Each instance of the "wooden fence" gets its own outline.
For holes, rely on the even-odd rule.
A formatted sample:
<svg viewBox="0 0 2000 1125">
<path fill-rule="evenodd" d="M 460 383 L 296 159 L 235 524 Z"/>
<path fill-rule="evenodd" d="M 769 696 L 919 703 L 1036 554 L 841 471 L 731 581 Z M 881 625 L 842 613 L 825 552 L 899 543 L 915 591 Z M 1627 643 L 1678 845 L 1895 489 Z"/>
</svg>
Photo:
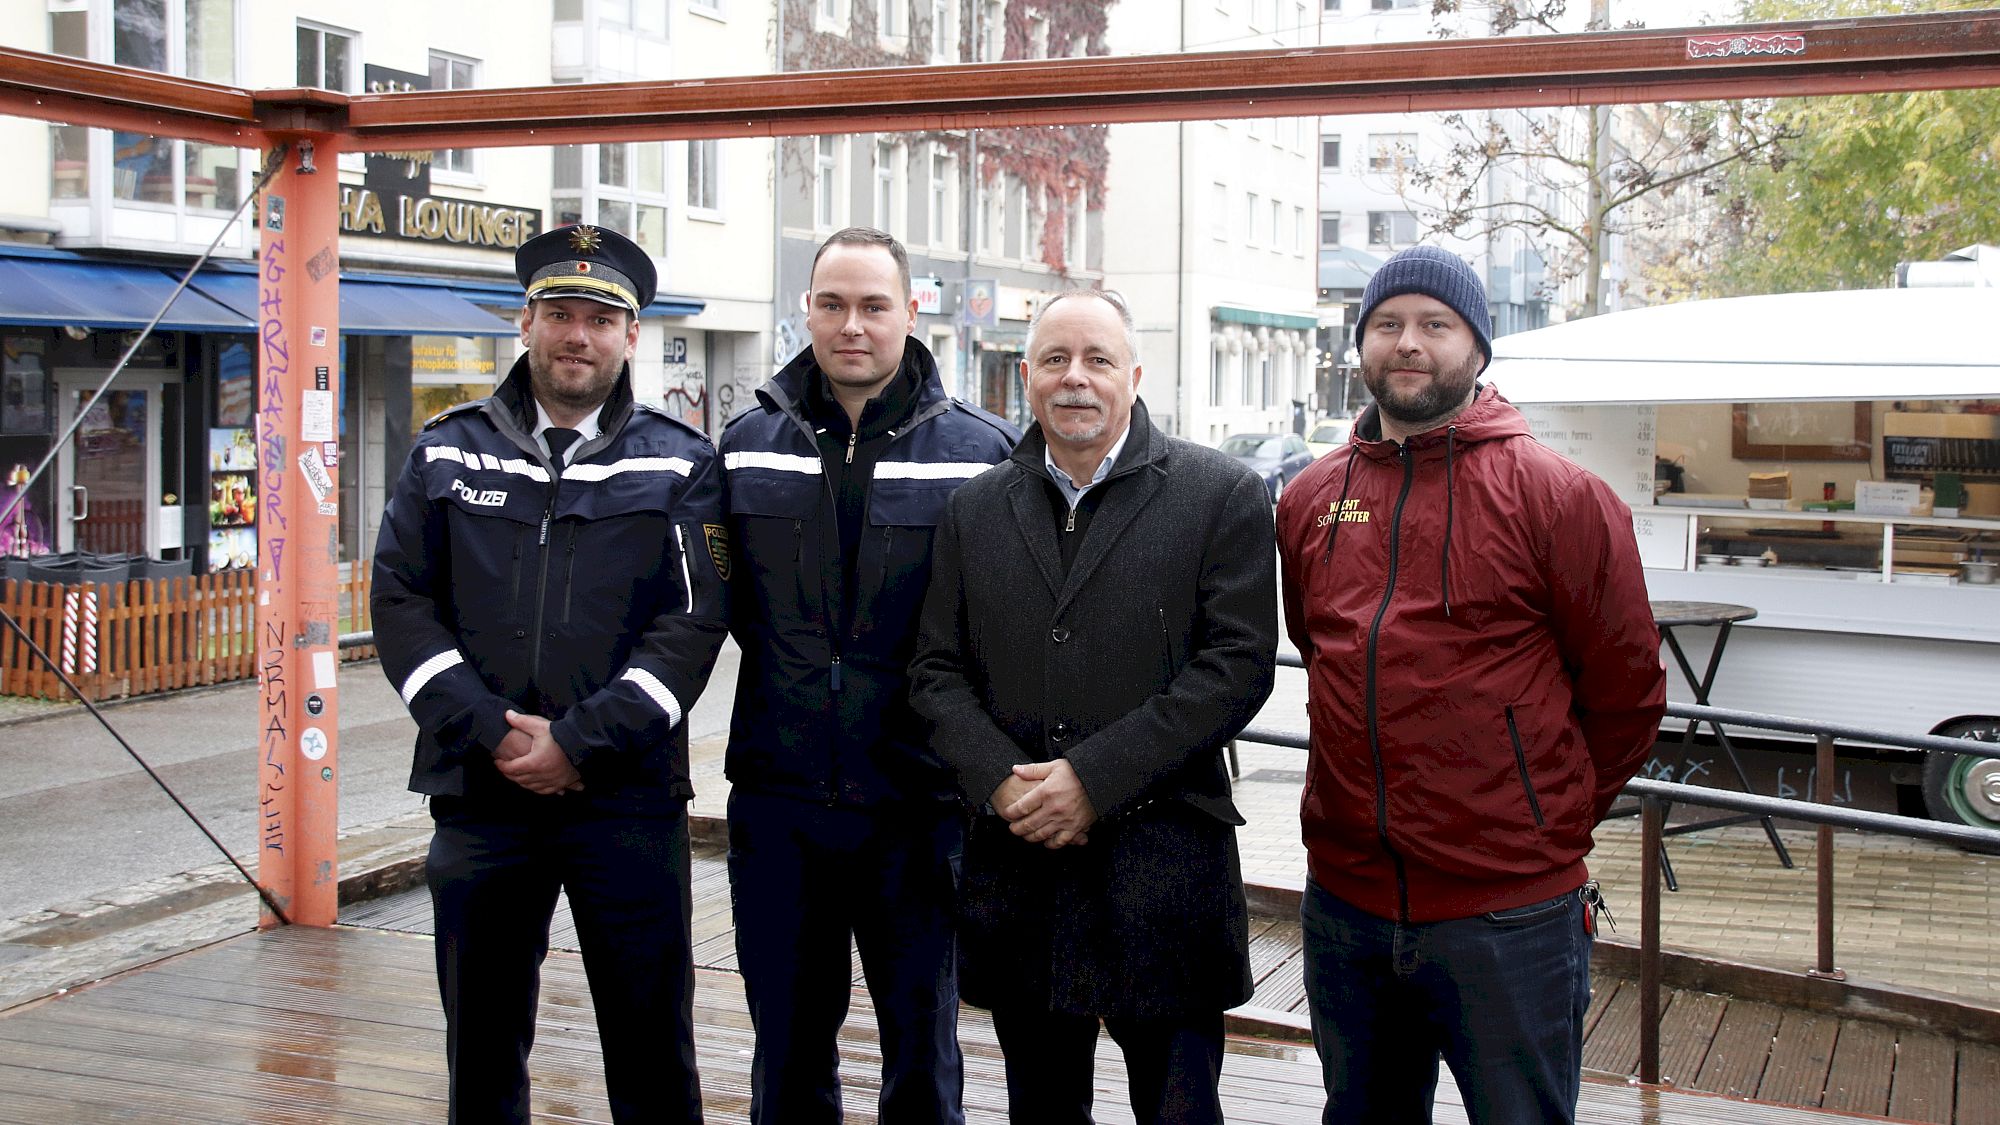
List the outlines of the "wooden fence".
<svg viewBox="0 0 2000 1125">
<path fill-rule="evenodd" d="M 203 576 L 103 584 L 55 584 L 14 580 L 0 582 L 0 605 L 93 701 L 249 679 L 256 675 L 254 573 L 231 571 Z M 13 630 L 0 625 L 0 694 L 65 700 L 71 696 L 56 674 Z M 339 582 L 341 620 L 334 623 L 336 633 L 368 630 L 369 566 L 357 563 Z M 373 657 L 373 647 L 341 651 L 343 661 Z"/>
</svg>

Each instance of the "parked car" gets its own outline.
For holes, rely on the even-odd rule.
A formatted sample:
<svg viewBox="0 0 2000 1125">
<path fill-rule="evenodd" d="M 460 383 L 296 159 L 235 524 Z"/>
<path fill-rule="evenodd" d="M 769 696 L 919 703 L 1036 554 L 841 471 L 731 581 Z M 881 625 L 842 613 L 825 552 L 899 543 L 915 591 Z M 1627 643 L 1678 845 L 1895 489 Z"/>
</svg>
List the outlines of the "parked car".
<svg viewBox="0 0 2000 1125">
<path fill-rule="evenodd" d="M 1219 450 L 1236 458 L 1258 473 L 1266 483 L 1274 503 L 1292 479 L 1315 459 L 1303 439 L 1295 434 L 1254 433 L 1229 435 L 1218 446 Z"/>
<path fill-rule="evenodd" d="M 1354 418 L 1322 418 L 1314 424 L 1305 437 L 1305 443 L 1315 458 L 1323 456 L 1348 441 L 1354 422 Z"/>
</svg>

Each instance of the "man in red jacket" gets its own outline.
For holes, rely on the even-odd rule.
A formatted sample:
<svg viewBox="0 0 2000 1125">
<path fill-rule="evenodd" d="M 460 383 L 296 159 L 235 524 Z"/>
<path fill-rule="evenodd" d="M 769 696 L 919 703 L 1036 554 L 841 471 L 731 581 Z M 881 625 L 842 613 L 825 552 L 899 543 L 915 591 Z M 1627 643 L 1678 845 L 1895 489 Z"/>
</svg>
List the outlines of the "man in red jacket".
<svg viewBox="0 0 2000 1125">
<path fill-rule="evenodd" d="M 1491 357 L 1483 284 L 1458 256 L 1419 246 L 1391 257 L 1366 287 L 1358 325 L 1363 378 L 1375 399 L 1347 445 L 1313 464 L 1285 492 L 1276 514 L 1287 630 L 1308 665 L 1311 748 L 1301 817 L 1310 870 L 1303 904 L 1308 1002 L 1328 1093 L 1325 1122 L 1428 1121 L 1440 1057 L 1452 1068 L 1473 1122 L 1571 1122 L 1579 1087 L 1590 944 L 1586 866 L 1592 830 L 1649 752 L 1664 710 L 1664 677 L 1628 508 L 1605 483 L 1535 441 L 1521 413 L 1478 377 Z"/>
</svg>

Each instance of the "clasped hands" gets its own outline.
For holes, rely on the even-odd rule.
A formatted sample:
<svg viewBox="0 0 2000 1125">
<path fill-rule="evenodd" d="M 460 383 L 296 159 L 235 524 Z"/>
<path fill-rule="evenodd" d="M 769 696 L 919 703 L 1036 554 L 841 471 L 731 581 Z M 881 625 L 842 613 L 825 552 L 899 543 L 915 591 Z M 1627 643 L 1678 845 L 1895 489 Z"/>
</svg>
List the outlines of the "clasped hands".
<svg viewBox="0 0 2000 1125">
<path fill-rule="evenodd" d="M 504 716 L 512 728 L 493 751 L 496 766 L 503 776 L 534 793 L 548 795 L 583 789 L 580 773 L 551 735 L 549 719 L 508 710 Z"/>
<path fill-rule="evenodd" d="M 1008 822 L 1014 835 L 1051 849 L 1088 843 L 1087 830 L 1098 817 L 1074 768 L 1064 758 L 1046 762 L 1016 764 L 1011 775 L 992 793 L 991 806 Z"/>
</svg>

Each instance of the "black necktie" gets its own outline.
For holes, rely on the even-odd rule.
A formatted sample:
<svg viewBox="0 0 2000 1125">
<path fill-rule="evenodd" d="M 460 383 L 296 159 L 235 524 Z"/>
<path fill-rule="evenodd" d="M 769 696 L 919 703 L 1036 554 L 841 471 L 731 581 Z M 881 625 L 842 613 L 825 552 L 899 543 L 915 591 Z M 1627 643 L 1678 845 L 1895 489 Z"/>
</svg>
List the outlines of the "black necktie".
<svg viewBox="0 0 2000 1125">
<path fill-rule="evenodd" d="M 564 452 L 581 437 L 576 429 L 557 427 L 550 427 L 545 430 L 543 435 L 552 459 L 559 471 L 565 464 Z"/>
</svg>

